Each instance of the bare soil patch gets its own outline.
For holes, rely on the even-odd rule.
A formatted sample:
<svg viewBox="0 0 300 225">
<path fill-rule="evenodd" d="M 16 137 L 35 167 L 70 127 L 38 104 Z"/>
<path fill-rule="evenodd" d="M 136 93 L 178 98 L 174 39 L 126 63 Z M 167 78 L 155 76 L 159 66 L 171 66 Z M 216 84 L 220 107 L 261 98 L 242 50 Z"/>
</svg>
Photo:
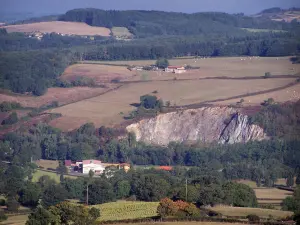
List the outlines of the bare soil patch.
<svg viewBox="0 0 300 225">
<path fill-rule="evenodd" d="M 108 88 L 99 88 L 79 87 L 76 87 L 72 88 L 49 88 L 46 94 L 42 96 L 36 97 L 38 96 L 26 95 L 15 95 L 1 94 L 0 92 L 0 102 L 7 101 L 12 102 L 16 102 L 20 103 L 23 107 L 40 107 L 40 106 L 48 104 L 54 101 L 56 101 L 61 105 L 70 103 L 82 100 L 88 98 L 93 97 L 105 92 L 106 91 L 110 89 Z"/>
<path fill-rule="evenodd" d="M 86 35 L 91 36 L 95 35 L 106 36 L 110 36 L 110 31 L 108 28 L 102 27 L 96 27 L 90 26 L 85 23 L 74 22 L 52 21 L 50 22 L 42 22 L 26 24 L 4 26 L 3 28 L 5 28 L 9 33 L 13 32 L 34 33 L 38 32 L 47 33 L 52 33 L 52 32 L 64 34 L 69 35 L 81 35 L 79 36 Z"/>
<path fill-rule="evenodd" d="M 125 67 L 117 66 L 110 66 L 95 64 L 76 64 L 67 68 L 64 73 L 61 77 L 62 80 L 66 80 L 71 81 L 77 78 L 78 77 L 85 77 L 90 78 L 94 80 L 96 84 L 110 83 L 111 81 L 116 79 L 120 80 L 130 78 L 128 77 L 132 77 L 136 74 L 134 72 L 130 71 Z"/>
</svg>

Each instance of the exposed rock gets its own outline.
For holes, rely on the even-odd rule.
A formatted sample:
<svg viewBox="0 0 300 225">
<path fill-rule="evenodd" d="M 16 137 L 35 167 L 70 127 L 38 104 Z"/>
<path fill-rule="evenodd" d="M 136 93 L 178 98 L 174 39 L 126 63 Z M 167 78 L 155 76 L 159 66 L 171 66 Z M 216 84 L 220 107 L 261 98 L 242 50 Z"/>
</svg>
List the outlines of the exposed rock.
<svg viewBox="0 0 300 225">
<path fill-rule="evenodd" d="M 220 143 L 244 143 L 253 140 L 262 140 L 267 138 L 267 137 L 262 128 L 256 125 L 249 125 L 248 116 L 240 113 L 235 109 L 226 107 L 205 107 L 203 108 L 186 110 L 182 111 L 158 115 L 158 116 L 154 118 L 141 120 L 140 122 L 130 125 L 126 128 L 128 132 L 134 132 L 138 141 L 142 141 L 150 144 L 167 145 L 168 143 L 173 141 L 178 142 L 191 141 L 212 142 L 216 141 Z"/>
</svg>

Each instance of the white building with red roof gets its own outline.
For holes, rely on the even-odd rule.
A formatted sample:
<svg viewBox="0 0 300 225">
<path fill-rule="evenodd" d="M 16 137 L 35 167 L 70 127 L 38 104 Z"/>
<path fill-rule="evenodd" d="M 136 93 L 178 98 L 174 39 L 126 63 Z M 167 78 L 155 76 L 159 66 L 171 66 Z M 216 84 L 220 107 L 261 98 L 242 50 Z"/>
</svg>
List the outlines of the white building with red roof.
<svg viewBox="0 0 300 225">
<path fill-rule="evenodd" d="M 99 174 L 103 173 L 104 169 L 105 171 L 105 166 L 103 165 L 101 161 L 92 159 L 90 160 L 83 160 L 82 163 L 82 170 L 83 174 L 88 174 L 91 169 L 95 174 Z"/>
</svg>

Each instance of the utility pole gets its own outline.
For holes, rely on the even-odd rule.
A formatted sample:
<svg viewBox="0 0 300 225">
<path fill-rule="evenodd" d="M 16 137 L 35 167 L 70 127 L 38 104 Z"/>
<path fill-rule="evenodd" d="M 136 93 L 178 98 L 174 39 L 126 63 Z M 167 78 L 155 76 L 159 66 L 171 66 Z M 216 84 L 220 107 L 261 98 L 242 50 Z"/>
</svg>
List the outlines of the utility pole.
<svg viewBox="0 0 300 225">
<path fill-rule="evenodd" d="M 186 201 L 187 203 L 187 199 L 188 195 L 187 197 L 188 192 L 187 185 L 187 178 L 185 183 L 186 189 Z"/>
<path fill-rule="evenodd" d="M 89 201 L 88 197 L 89 199 L 88 188 L 89 184 L 87 182 L 87 187 L 86 192 L 87 190 L 86 199 L 86 205 L 88 205 L 88 199 Z"/>
</svg>

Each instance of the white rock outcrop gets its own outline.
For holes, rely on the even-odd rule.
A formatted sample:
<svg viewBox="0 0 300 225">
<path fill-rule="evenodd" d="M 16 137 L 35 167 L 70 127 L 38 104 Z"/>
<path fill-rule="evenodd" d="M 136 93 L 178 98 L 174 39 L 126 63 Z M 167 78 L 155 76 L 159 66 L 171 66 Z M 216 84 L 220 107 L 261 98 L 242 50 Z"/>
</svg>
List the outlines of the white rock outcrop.
<svg viewBox="0 0 300 225">
<path fill-rule="evenodd" d="M 138 141 L 142 141 L 151 144 L 166 145 L 170 142 L 174 141 L 175 142 L 194 141 L 228 143 L 232 144 L 235 143 L 244 143 L 253 140 L 257 140 L 259 141 L 267 138 L 267 136 L 262 128 L 256 125 L 249 125 L 248 116 L 242 114 L 235 109 L 226 107 L 203 107 L 205 108 L 193 109 L 163 114 L 161 114 L 154 118 L 141 120 L 140 122 L 130 125 L 126 128 L 128 132 L 134 132 Z"/>
</svg>

